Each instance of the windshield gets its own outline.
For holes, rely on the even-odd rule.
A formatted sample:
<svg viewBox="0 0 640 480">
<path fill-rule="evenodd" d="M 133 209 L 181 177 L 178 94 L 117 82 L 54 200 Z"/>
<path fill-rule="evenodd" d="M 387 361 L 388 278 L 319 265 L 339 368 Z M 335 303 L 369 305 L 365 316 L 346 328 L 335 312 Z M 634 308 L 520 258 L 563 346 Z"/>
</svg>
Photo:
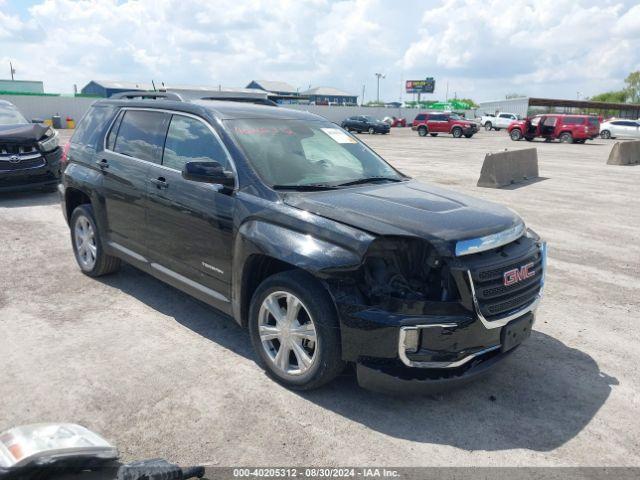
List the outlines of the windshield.
<svg viewBox="0 0 640 480">
<path fill-rule="evenodd" d="M 334 124 L 322 121 L 262 119 L 242 119 L 240 120 L 227 120 L 230 130 L 251 163 L 264 182 L 271 186 L 309 186 L 314 185 L 335 186 L 364 179 L 380 178 L 398 181 L 406 178 L 363 144 Z"/>
<path fill-rule="evenodd" d="M 25 118 L 14 106 L 10 105 L 0 105 L 0 125 L 20 124 L 29 123 Z"/>
</svg>

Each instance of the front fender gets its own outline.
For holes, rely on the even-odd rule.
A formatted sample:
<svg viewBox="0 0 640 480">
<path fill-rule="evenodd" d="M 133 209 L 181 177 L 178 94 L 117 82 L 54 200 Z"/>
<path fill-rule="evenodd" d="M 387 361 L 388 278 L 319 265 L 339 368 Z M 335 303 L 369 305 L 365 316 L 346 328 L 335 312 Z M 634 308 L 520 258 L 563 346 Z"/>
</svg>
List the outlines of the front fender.
<svg viewBox="0 0 640 480">
<path fill-rule="evenodd" d="M 241 319 L 241 304 L 243 279 L 248 258 L 253 255 L 264 255 L 289 264 L 306 271 L 320 279 L 325 279 L 338 272 L 355 270 L 361 266 L 362 254 L 374 237 L 366 235 L 353 242 L 352 247 L 341 245 L 332 241 L 307 233 L 300 232 L 289 227 L 258 219 L 245 222 L 239 229 L 235 239 L 233 261 L 234 278 L 232 288 L 234 318 Z"/>
</svg>

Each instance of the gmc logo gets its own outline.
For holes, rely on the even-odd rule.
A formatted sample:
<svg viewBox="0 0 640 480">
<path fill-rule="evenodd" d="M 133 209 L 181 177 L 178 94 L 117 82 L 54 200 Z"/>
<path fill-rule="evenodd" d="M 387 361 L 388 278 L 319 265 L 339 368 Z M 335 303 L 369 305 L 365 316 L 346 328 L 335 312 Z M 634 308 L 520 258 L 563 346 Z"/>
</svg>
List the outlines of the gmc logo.
<svg viewBox="0 0 640 480">
<path fill-rule="evenodd" d="M 504 286 L 509 286 L 532 277 L 536 274 L 535 270 L 531 270 L 535 263 L 531 262 L 518 268 L 510 270 L 504 273 L 503 280 Z"/>
</svg>

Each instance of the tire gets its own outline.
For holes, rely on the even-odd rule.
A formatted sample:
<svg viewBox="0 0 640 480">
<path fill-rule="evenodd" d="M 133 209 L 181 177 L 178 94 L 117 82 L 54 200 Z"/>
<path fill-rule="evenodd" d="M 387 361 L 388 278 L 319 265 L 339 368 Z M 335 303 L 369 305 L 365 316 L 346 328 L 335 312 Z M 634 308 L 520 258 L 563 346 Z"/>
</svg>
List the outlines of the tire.
<svg viewBox="0 0 640 480">
<path fill-rule="evenodd" d="M 601 138 L 604 139 L 611 139 L 611 132 L 608 130 L 603 130 L 600 134 Z"/>
<path fill-rule="evenodd" d="M 576 139 L 578 140 L 574 140 L 574 143 L 581 144 L 583 144 L 587 141 L 584 139 Z"/>
<path fill-rule="evenodd" d="M 429 135 L 433 137 L 435 137 L 439 134 L 437 133 L 430 133 Z"/>
<path fill-rule="evenodd" d="M 265 369 L 268 375 L 279 383 L 291 389 L 306 390 L 317 388 L 329 382 L 342 372 L 344 365 L 341 355 L 341 346 L 339 324 L 333 303 L 327 291 L 314 277 L 303 271 L 296 270 L 282 272 L 269 277 L 260 284 L 252 298 L 249 313 L 249 330 L 252 343 L 260 366 Z M 278 335 L 278 324 L 266 305 L 277 301 L 277 307 L 282 313 L 282 308 L 288 306 L 291 295 L 300 302 L 299 313 L 295 320 L 294 329 L 290 330 L 287 325 L 285 335 L 289 342 L 295 342 L 298 347 L 290 347 L 282 365 L 277 366 L 278 356 L 284 344 L 279 342 L 282 335 L 269 339 L 268 335 Z M 296 331 L 306 334 L 297 336 L 289 332 Z M 306 357 L 302 357 L 298 348 L 302 349 L 302 353 L 306 353 Z M 314 343 L 308 338 L 313 332 Z M 260 338 L 261 326 L 264 337 Z M 313 326 L 313 330 L 308 328 L 309 323 Z M 309 365 L 303 364 L 310 361 Z"/>
<path fill-rule="evenodd" d="M 502 129 L 500 128 L 494 127 L 495 132 L 496 131 L 500 131 Z"/>
<path fill-rule="evenodd" d="M 472 138 L 473 136 L 473 134 L 465 134 L 465 136 L 464 134 L 465 138 Z"/>
<path fill-rule="evenodd" d="M 454 127 L 451 132 L 454 138 L 458 138 L 462 137 L 463 133 L 462 129 L 459 127 Z"/>
<path fill-rule="evenodd" d="M 523 137 L 521 130 L 517 128 L 515 128 L 511 130 L 510 135 L 511 140 L 516 141 L 520 141 Z"/>
<path fill-rule="evenodd" d="M 569 132 L 563 132 L 559 137 L 560 142 L 563 143 L 573 143 L 573 137 L 571 133 Z"/>
<path fill-rule="evenodd" d="M 424 137 L 427 135 L 428 131 L 427 127 L 423 125 L 423 126 L 418 127 L 418 132 L 419 136 Z"/>
<path fill-rule="evenodd" d="M 376 133 L 374 128 L 372 127 L 371 126 L 368 130 L 368 132 L 371 136 L 372 135 Z"/>
<path fill-rule="evenodd" d="M 492 129 L 492 123 L 488 121 L 484 125 L 485 130 L 487 131 L 491 131 Z"/>
<path fill-rule="evenodd" d="M 73 250 L 79 267 L 83 273 L 91 277 L 97 277 L 115 272 L 121 267 L 121 259 L 109 255 L 104 252 L 99 230 L 96 224 L 91 204 L 84 204 L 75 208 L 70 219 L 70 231 Z"/>
</svg>

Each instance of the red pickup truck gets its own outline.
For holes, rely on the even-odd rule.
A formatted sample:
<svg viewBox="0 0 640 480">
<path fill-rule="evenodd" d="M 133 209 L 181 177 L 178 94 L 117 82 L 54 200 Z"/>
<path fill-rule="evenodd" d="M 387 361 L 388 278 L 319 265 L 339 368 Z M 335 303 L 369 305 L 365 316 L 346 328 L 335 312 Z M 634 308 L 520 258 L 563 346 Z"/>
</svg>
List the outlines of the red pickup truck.
<svg viewBox="0 0 640 480">
<path fill-rule="evenodd" d="M 428 134 L 432 136 L 436 136 L 440 133 L 452 134 L 456 139 L 464 136 L 470 139 L 474 134 L 478 132 L 478 125 L 474 122 L 465 119 L 454 113 L 448 113 L 438 112 L 436 113 L 421 113 L 416 116 L 412 125 L 412 130 L 417 131 L 420 136 L 425 136 Z"/>
<path fill-rule="evenodd" d="M 518 120 L 511 123 L 508 128 L 508 133 L 513 141 L 518 141 L 524 138 L 525 140 L 530 141 L 537 137 L 544 138 L 547 142 L 558 138 L 560 142 L 567 143 L 583 143 L 587 140 L 598 137 L 600 128 L 599 118 L 588 115 L 550 114 L 532 116 L 524 120 Z"/>
</svg>

